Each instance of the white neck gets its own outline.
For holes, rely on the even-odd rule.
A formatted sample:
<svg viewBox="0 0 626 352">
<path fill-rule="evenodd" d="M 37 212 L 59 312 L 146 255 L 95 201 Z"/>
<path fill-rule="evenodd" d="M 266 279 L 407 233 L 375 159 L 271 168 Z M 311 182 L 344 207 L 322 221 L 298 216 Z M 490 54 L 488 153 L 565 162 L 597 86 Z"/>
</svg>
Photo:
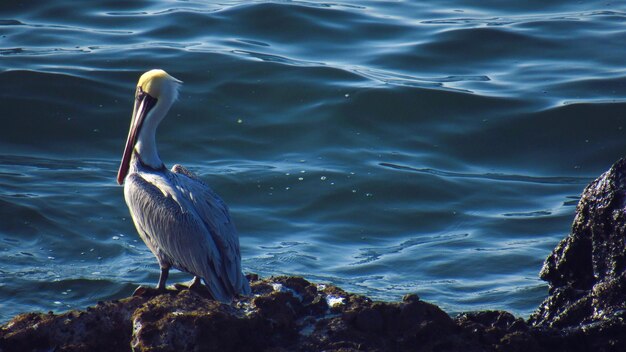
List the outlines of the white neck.
<svg viewBox="0 0 626 352">
<path fill-rule="evenodd" d="M 173 99 L 160 99 L 146 117 L 140 131 L 135 145 L 135 149 L 144 164 L 156 169 L 162 167 L 163 163 L 159 156 L 156 144 L 156 130 L 159 124 L 166 115 L 169 109 L 173 103 Z"/>
</svg>

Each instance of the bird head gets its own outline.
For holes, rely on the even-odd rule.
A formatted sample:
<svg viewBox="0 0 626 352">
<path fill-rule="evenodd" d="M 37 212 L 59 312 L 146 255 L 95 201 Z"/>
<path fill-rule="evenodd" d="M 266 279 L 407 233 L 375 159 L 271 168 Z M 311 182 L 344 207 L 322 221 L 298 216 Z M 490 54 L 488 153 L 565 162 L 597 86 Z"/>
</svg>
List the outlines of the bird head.
<svg viewBox="0 0 626 352">
<path fill-rule="evenodd" d="M 173 77 L 163 70 L 159 69 L 154 69 L 144 73 L 139 79 L 137 86 L 137 90 L 135 98 L 138 99 L 137 94 L 141 91 L 156 99 L 165 99 L 175 101 L 178 95 L 178 88 L 182 82 L 179 80 Z"/>
<path fill-rule="evenodd" d="M 147 130 L 147 133 L 154 133 L 158 125 L 165 116 L 171 106 L 178 96 L 178 88 L 182 82 L 173 77 L 163 70 L 159 69 L 153 69 L 143 74 L 140 78 L 138 82 L 135 94 L 135 100 L 129 133 L 117 177 L 118 184 L 123 184 L 125 178 L 128 172 L 131 156 L 140 135 L 143 130 Z"/>
</svg>

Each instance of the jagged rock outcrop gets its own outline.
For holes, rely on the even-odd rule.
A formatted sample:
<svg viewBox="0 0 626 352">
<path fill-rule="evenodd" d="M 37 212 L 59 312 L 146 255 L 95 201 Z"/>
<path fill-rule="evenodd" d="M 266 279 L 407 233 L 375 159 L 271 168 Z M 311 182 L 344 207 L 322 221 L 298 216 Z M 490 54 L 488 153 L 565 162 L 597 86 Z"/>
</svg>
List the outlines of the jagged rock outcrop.
<svg viewBox="0 0 626 352">
<path fill-rule="evenodd" d="M 579 337 L 579 341 L 592 350 L 605 350 L 626 351 L 626 283 L 626 159 L 621 159 L 607 171 L 587 186 L 582 195 L 577 207 L 571 234 L 561 241 L 546 260 L 540 274 L 541 278 L 549 283 L 549 295 L 528 321 L 532 326 L 557 328 Z"/>
<path fill-rule="evenodd" d="M 549 283 L 549 296 L 531 317 L 531 322 L 536 325 L 546 325 L 559 328 L 574 327 L 604 322 L 608 320 L 625 317 L 626 299 L 626 158 L 616 163 L 606 172 L 587 186 L 580 199 L 570 235 L 560 242 L 545 262 L 540 274 L 541 278 Z"/>
<path fill-rule="evenodd" d="M 332 285 L 314 284 L 297 277 L 279 277 L 263 279 L 250 275 L 253 296 L 239 299 L 230 306 L 210 300 L 202 290 L 190 290 L 181 286 L 160 295 L 145 289 L 142 294 L 117 301 L 101 302 L 85 310 L 56 314 L 28 313 L 19 315 L 0 327 L 0 352 L 25 351 L 347 351 L 517 351 L 626 351 L 626 170 L 626 160 L 620 160 L 585 189 L 578 206 L 571 234 L 560 243 L 546 260 L 540 276 L 550 284 L 549 296 L 527 322 L 504 311 L 469 312 L 452 318 L 436 306 L 420 300 L 417 295 L 406 295 L 401 302 L 375 302 L 363 296 L 348 293 Z"/>
</svg>

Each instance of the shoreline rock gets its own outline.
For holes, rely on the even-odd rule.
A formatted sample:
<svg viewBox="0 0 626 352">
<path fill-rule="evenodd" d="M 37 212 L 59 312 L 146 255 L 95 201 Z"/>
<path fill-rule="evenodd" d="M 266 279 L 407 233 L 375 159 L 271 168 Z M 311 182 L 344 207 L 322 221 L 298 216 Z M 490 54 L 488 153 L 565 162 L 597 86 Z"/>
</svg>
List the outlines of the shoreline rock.
<svg viewBox="0 0 626 352">
<path fill-rule="evenodd" d="M 454 319 L 435 305 L 422 301 L 414 294 L 406 295 L 401 302 L 375 302 L 363 296 L 351 294 L 331 285 L 315 285 L 300 277 L 275 277 L 261 280 L 251 274 L 251 284 L 255 297 L 239 299 L 231 306 L 208 299 L 202 292 L 181 288 L 154 296 L 149 295 L 130 297 L 118 301 L 100 302 L 84 311 L 72 311 L 61 314 L 28 313 L 19 315 L 0 328 L 0 350 L 5 351 L 240 351 L 448 351 L 484 351 L 487 346 L 497 346 L 503 338 L 513 333 L 530 331 L 525 321 L 505 312 L 466 313 Z"/>
<path fill-rule="evenodd" d="M 331 285 L 313 284 L 300 277 L 276 277 L 260 279 L 255 275 L 249 276 L 254 295 L 226 305 L 207 299 L 204 293 L 179 286 L 163 294 L 153 295 L 148 291 L 142 295 L 113 301 L 99 302 L 96 306 L 60 314 L 27 313 L 18 315 L 0 327 L 0 351 L 337 351 L 626 351 L 626 160 L 620 160 L 585 189 L 577 208 L 571 234 L 561 241 L 546 260 L 540 275 L 550 286 L 549 295 L 527 321 L 504 311 L 467 312 L 451 317 L 437 306 L 423 301 L 415 294 L 406 295 L 401 302 L 375 302 L 364 296 L 352 294 Z"/>
</svg>

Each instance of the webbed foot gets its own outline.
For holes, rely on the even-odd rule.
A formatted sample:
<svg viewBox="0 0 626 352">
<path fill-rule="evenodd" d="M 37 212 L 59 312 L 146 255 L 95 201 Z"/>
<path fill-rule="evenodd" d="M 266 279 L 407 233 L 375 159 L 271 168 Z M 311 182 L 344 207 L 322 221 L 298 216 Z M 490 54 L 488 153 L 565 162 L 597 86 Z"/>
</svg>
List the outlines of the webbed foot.
<svg viewBox="0 0 626 352">
<path fill-rule="evenodd" d="M 193 291 L 201 296 L 211 299 L 213 299 L 213 297 L 208 289 L 201 281 L 200 277 L 196 276 L 190 283 L 182 284 L 174 284 L 175 288 L 180 291 L 185 290 Z"/>
<path fill-rule="evenodd" d="M 137 287 L 131 296 L 152 297 L 157 296 L 166 292 L 167 290 L 164 288 L 160 289 L 160 288 L 149 287 L 141 285 L 142 286 Z"/>
<path fill-rule="evenodd" d="M 192 290 L 196 290 L 196 291 L 204 289 L 206 290 L 206 287 L 202 284 L 201 279 L 200 277 L 196 276 L 195 276 L 192 282 L 189 286 L 189 289 Z"/>
</svg>

